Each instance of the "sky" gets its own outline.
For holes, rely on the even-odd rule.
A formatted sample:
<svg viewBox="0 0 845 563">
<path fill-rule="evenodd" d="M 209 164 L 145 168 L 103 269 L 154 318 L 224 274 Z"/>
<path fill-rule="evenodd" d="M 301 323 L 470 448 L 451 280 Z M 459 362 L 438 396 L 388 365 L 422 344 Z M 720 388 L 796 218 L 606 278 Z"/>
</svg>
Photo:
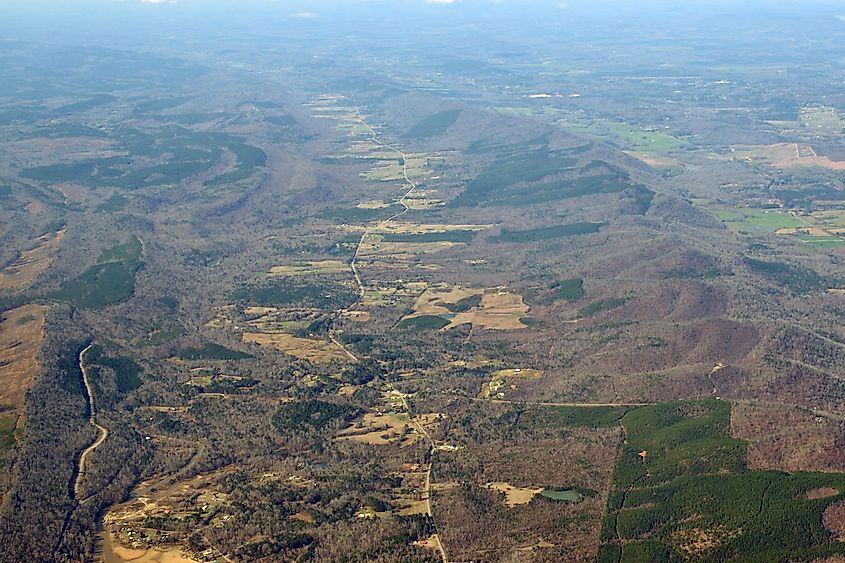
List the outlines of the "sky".
<svg viewBox="0 0 845 563">
<path fill-rule="evenodd" d="M 62 39 L 118 41 L 122 38 L 143 38 L 144 34 L 159 35 L 189 29 L 201 32 L 230 28 L 247 31 L 297 25 L 323 25 L 350 22 L 354 25 L 406 25 L 410 20 L 419 26 L 436 24 L 438 17 L 474 25 L 499 20 L 530 31 L 532 25 L 572 27 L 576 29 L 605 29 L 617 22 L 639 21 L 660 30 L 663 22 L 668 30 L 675 24 L 684 25 L 697 18 L 707 18 L 716 23 L 727 15 L 742 14 L 752 26 L 755 14 L 792 11 L 797 15 L 824 18 L 845 25 L 845 7 L 842 0 L 617 0 L 1 0 L 3 15 L 0 19 L 0 39 L 28 39 L 42 41 L 58 41 Z"/>
</svg>

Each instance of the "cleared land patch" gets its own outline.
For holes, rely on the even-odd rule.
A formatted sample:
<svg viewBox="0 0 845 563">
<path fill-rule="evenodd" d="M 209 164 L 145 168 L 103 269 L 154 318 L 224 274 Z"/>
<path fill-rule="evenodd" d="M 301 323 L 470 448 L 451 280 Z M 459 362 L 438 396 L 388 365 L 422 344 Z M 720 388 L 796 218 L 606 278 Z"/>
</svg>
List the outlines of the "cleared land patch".
<svg viewBox="0 0 845 563">
<path fill-rule="evenodd" d="M 395 280 L 392 282 L 384 282 L 384 285 L 369 285 L 365 287 L 365 292 L 361 302 L 364 306 L 406 306 L 409 304 L 423 292 L 428 285 L 426 282 L 407 282 L 399 280 Z"/>
<path fill-rule="evenodd" d="M 663 129 L 656 127 L 639 126 L 627 123 L 602 119 L 580 119 L 576 116 L 571 116 L 558 121 L 558 125 L 569 131 L 586 136 L 608 141 L 622 148 L 637 151 L 646 151 L 654 153 L 666 153 L 684 147 L 684 142 L 670 134 L 667 129 Z"/>
<path fill-rule="evenodd" d="M 810 129 L 824 129 L 838 131 L 843 130 L 843 122 L 836 108 L 828 106 L 805 106 L 800 109 L 799 120 L 802 127 Z"/>
<path fill-rule="evenodd" d="M 422 428 L 429 432 L 434 431 L 437 427 L 441 415 L 437 413 L 427 413 L 414 415 L 412 420 L 405 408 L 402 395 L 396 391 L 386 391 L 381 394 L 381 405 L 371 412 L 366 413 L 359 419 L 354 421 L 336 435 L 336 440 L 346 440 L 375 445 L 396 444 L 402 446 L 408 446 L 422 440 L 423 436 L 418 430 Z"/>
<path fill-rule="evenodd" d="M 505 504 L 510 507 L 529 503 L 534 497 L 543 492 L 543 487 L 536 488 L 526 487 L 517 487 L 505 482 L 494 482 L 487 485 L 490 489 L 505 494 Z"/>
<path fill-rule="evenodd" d="M 521 320 L 527 315 L 529 308 L 524 302 L 522 296 L 508 292 L 502 289 L 485 289 L 454 287 L 442 285 L 426 289 L 416 300 L 413 313 L 404 317 L 402 322 L 407 324 L 418 318 L 438 318 L 449 321 L 440 328 L 446 330 L 465 324 L 471 324 L 476 327 L 497 330 L 515 330 L 527 327 Z M 434 326 L 432 319 L 428 324 Z"/>
<path fill-rule="evenodd" d="M 262 274 L 267 277 L 287 277 L 312 275 L 321 274 L 331 274 L 348 273 L 351 271 L 349 266 L 346 262 L 335 260 L 325 260 L 323 261 L 316 261 L 293 265 L 283 265 L 271 267 L 269 271 Z"/>
<path fill-rule="evenodd" d="M 524 302 L 522 296 L 501 290 L 494 290 L 485 292 L 479 305 L 465 312 L 458 313 L 451 320 L 451 324 L 446 329 L 463 324 L 471 324 L 476 327 L 498 330 L 517 330 L 527 327 L 521 320 L 529 313 L 529 307 Z"/>
<path fill-rule="evenodd" d="M 732 155 L 734 159 L 748 162 L 754 164 L 765 164 L 777 168 L 785 169 L 803 166 L 817 166 L 833 170 L 845 170 L 845 162 L 832 160 L 825 156 L 818 156 L 809 145 L 797 143 L 779 143 L 774 145 L 745 146 L 739 145 L 732 147 Z"/>
<path fill-rule="evenodd" d="M 40 305 L 26 305 L 6 312 L 0 325 L 0 453 L 12 446 L 16 438 L 14 434 L 19 424 L 19 419 L 22 415 L 27 392 L 33 385 L 40 372 L 40 368 L 37 357 L 44 339 L 43 327 L 48 308 Z"/>
<path fill-rule="evenodd" d="M 361 173 L 361 176 L 369 180 L 383 182 L 392 182 L 405 180 L 405 173 L 412 179 L 420 179 L 428 175 L 427 164 L 428 166 L 428 158 L 424 156 L 414 155 L 407 156 L 404 161 L 404 167 L 402 159 L 396 159 L 395 154 L 392 160 L 377 161 L 374 167 L 367 171 Z"/>
<path fill-rule="evenodd" d="M 838 212 L 817 212 L 812 215 L 778 209 L 736 208 L 728 208 L 715 206 L 700 201 L 694 202 L 725 224 L 728 229 L 735 233 L 754 232 L 767 232 L 785 236 L 793 236 L 804 242 L 821 247 L 835 247 L 845 245 L 845 239 L 840 237 L 843 233 Z"/>
<path fill-rule="evenodd" d="M 134 489 L 131 499 L 110 508 L 103 518 L 103 531 L 100 536 L 100 544 L 106 563 L 117 563 L 125 561 L 141 561 L 147 563 L 191 563 L 205 559 L 198 556 L 192 557 L 173 544 L 182 538 L 179 529 L 194 521 L 208 518 L 219 526 L 223 521 L 220 509 L 229 503 L 229 495 L 210 486 L 214 476 L 224 474 L 225 470 L 210 474 L 203 474 L 186 480 L 173 482 L 167 476 L 143 482 Z"/>
<path fill-rule="evenodd" d="M 426 427 L 436 426 L 437 414 L 426 414 L 415 416 L 415 423 L 404 413 L 392 412 L 390 413 L 367 413 L 358 422 L 338 433 L 336 440 L 346 440 L 375 445 L 397 444 L 404 447 L 418 442 L 422 437 L 416 429 L 416 422 Z"/>
<path fill-rule="evenodd" d="M 532 369 L 513 368 L 509 369 L 500 369 L 490 374 L 490 380 L 482 386 L 479 398 L 502 398 L 506 395 L 503 390 L 509 384 L 509 380 L 528 379 L 538 379 L 542 377 L 543 371 Z M 515 388 L 517 384 L 511 381 L 510 387 Z"/>
<path fill-rule="evenodd" d="M 348 361 L 349 357 L 330 342 L 322 339 L 303 338 L 282 332 L 276 333 L 257 333 L 245 332 L 242 337 L 244 343 L 270 347 L 298 358 L 314 362 L 343 361 Z"/>
<path fill-rule="evenodd" d="M 373 268 L 402 268 L 421 267 L 418 261 L 418 256 L 440 252 L 459 245 L 466 245 L 481 231 L 489 227 L 489 225 L 453 224 L 428 224 L 389 222 L 380 225 L 364 236 L 358 249 L 361 264 Z"/>
<path fill-rule="evenodd" d="M 33 248 L 22 252 L 17 260 L 0 270 L 0 289 L 18 289 L 28 286 L 51 265 L 56 251 L 65 233 L 65 228 L 55 232 L 47 233 L 35 239 Z"/>
<path fill-rule="evenodd" d="M 243 312 L 247 317 L 255 316 L 245 322 L 250 329 L 242 334 L 242 341 L 246 344 L 254 344 L 270 347 L 298 358 L 314 362 L 349 361 L 349 356 L 327 339 L 310 336 L 309 327 L 318 330 L 313 325 L 320 322 L 321 317 L 319 312 L 306 310 L 296 311 L 285 311 L 271 307 L 246 307 Z"/>
</svg>

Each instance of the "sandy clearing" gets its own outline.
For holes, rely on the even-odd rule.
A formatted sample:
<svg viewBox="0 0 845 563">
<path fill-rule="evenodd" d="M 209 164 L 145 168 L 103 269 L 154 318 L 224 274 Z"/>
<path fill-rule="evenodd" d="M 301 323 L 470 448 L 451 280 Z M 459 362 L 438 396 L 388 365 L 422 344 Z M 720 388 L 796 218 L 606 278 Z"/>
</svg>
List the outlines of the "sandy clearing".
<svg viewBox="0 0 845 563">
<path fill-rule="evenodd" d="M 537 495 L 541 493 L 544 489 L 543 487 L 538 488 L 524 487 L 517 487 L 506 482 L 493 482 L 486 485 L 490 489 L 506 494 L 505 504 L 510 507 L 528 503 Z"/>
<path fill-rule="evenodd" d="M 838 489 L 831 487 L 822 487 L 807 491 L 803 498 L 810 500 L 814 500 L 826 498 L 838 495 L 840 491 Z"/>
</svg>

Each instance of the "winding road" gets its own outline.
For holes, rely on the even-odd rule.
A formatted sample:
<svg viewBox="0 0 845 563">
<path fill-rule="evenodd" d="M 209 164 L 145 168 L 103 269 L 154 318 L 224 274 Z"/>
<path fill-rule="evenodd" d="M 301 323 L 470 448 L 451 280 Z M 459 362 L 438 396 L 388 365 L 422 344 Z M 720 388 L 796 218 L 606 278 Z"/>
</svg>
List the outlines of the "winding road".
<svg viewBox="0 0 845 563">
<path fill-rule="evenodd" d="M 364 298 L 365 288 L 357 264 L 361 248 L 367 236 L 408 212 L 410 209 L 406 202 L 407 198 L 417 189 L 417 184 L 410 179 L 407 167 L 407 158 L 405 153 L 401 150 L 393 146 L 379 140 L 378 135 L 374 129 L 361 117 L 359 109 L 356 106 L 356 115 L 361 124 L 370 132 L 370 141 L 375 144 L 398 154 L 402 161 L 404 179 L 409 188 L 397 202 L 404 208 L 402 210 L 371 227 L 365 230 L 358 243 L 350 265 L 357 283 L 360 297 Z"/>
<path fill-rule="evenodd" d="M 89 407 L 89 424 L 97 430 L 97 437 L 92 444 L 82 451 L 79 460 L 77 473 L 74 485 L 74 492 L 75 498 L 82 504 L 91 497 L 82 498 L 83 487 L 82 486 L 85 475 L 88 458 L 93 451 L 103 444 L 108 437 L 109 433 L 108 429 L 97 422 L 96 417 L 96 409 L 94 393 L 90 380 L 89 371 L 84 361 L 85 355 L 92 349 L 93 344 L 89 344 L 86 348 L 81 351 L 79 355 L 79 366 L 83 376 L 83 380 Z"/>
<path fill-rule="evenodd" d="M 723 362 L 719 362 L 707 375 L 707 379 L 712 387 L 712 391 L 710 395 L 717 396 L 717 387 L 715 382 L 713 376 L 720 371 L 725 368 L 725 364 Z"/>
<path fill-rule="evenodd" d="M 370 132 L 370 141 L 375 144 L 398 154 L 402 162 L 404 179 L 409 188 L 397 202 L 402 206 L 402 210 L 366 229 L 357 243 L 350 265 L 358 289 L 359 299 L 348 307 L 337 312 L 334 318 L 336 320 L 349 311 L 365 297 L 365 286 L 358 265 L 358 261 L 362 247 L 367 237 L 408 212 L 411 208 L 406 202 L 407 198 L 417 189 L 417 184 L 410 179 L 408 172 L 406 154 L 400 149 L 379 140 L 378 135 L 374 129 L 361 117 L 359 110 L 356 106 L 356 115 L 358 120 Z M 437 450 L 435 442 L 423 425 L 416 418 L 407 400 L 407 396 L 396 389 L 392 383 L 385 379 L 384 384 L 394 393 L 401 398 L 402 405 L 409 419 L 421 436 L 425 438 L 429 445 L 429 461 L 426 473 L 423 493 L 426 503 L 426 515 L 431 518 L 434 530 L 432 537 L 440 554 L 443 563 L 448 563 L 448 557 L 440 536 L 433 512 L 431 500 L 431 476 L 433 464 L 433 458 Z M 336 338 L 330 328 L 328 336 L 329 340 L 354 362 L 358 363 L 360 359 Z"/>
</svg>

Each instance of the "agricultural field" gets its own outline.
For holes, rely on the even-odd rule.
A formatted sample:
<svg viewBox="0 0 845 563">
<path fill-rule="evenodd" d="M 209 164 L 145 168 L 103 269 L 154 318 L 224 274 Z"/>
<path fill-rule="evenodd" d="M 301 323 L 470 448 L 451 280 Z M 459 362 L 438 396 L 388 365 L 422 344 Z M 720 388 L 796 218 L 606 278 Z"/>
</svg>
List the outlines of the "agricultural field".
<svg viewBox="0 0 845 563">
<path fill-rule="evenodd" d="M 808 228 L 812 226 L 811 219 L 801 217 L 783 210 L 776 209 L 730 208 L 724 208 L 710 207 L 705 204 L 703 206 L 718 219 L 724 223 L 726 227 L 735 232 L 746 230 L 752 231 L 754 230 L 774 233 L 786 229 L 797 229 Z"/>
<path fill-rule="evenodd" d="M 735 146 L 731 148 L 731 158 L 754 165 L 765 165 L 775 168 L 788 170 L 797 167 L 818 167 L 830 170 L 845 170 L 845 162 L 833 160 L 825 156 L 819 156 L 810 144 L 796 143 L 781 143 L 773 145 L 757 146 Z"/>
<path fill-rule="evenodd" d="M 363 268 L 390 269 L 428 268 L 431 255 L 468 244 L 482 231 L 488 228 L 488 225 L 459 224 L 434 224 L 404 223 L 393 221 L 380 223 L 362 236 L 358 249 L 358 259 Z"/>
<path fill-rule="evenodd" d="M 658 127 L 641 127 L 626 123 L 615 122 L 601 119 L 587 121 L 580 118 L 567 117 L 558 121 L 558 125 L 569 131 L 607 141 L 624 149 L 630 150 L 639 155 L 660 155 L 682 148 L 685 142 Z"/>
<path fill-rule="evenodd" d="M 802 211 L 789 211 L 780 209 L 727 208 L 708 205 L 702 201 L 697 203 L 719 220 L 731 231 L 739 234 L 760 233 L 772 233 L 793 238 L 820 248 L 835 248 L 843 246 L 845 239 L 842 239 L 836 211 L 807 213 Z"/>
<path fill-rule="evenodd" d="M 805 128 L 810 129 L 826 129 L 836 131 L 842 131 L 843 127 L 843 123 L 839 114 L 836 108 L 825 106 L 806 106 L 801 108 L 800 117 L 800 125 Z"/>
<path fill-rule="evenodd" d="M 328 260 L 324 261 L 308 262 L 296 265 L 275 266 L 271 267 L 267 272 L 261 272 L 258 276 L 265 277 L 289 277 L 306 276 L 318 274 L 337 274 L 346 273 L 350 271 L 349 265 L 341 261 L 333 260 Z"/>
<path fill-rule="evenodd" d="M 347 361 L 347 355 L 330 342 L 322 339 L 298 337 L 284 332 L 264 332 L 260 333 L 244 332 L 242 336 L 244 344 L 256 344 L 260 346 L 266 346 L 301 359 L 316 362 Z"/>
<path fill-rule="evenodd" d="M 528 315 L 529 308 L 523 301 L 522 297 L 508 292 L 502 289 L 480 289 L 440 286 L 427 288 L 416 300 L 413 313 L 404 317 L 399 326 L 418 330 L 433 329 L 447 330 L 466 324 L 479 328 L 494 330 L 516 330 L 525 328 L 522 319 Z"/>
</svg>

